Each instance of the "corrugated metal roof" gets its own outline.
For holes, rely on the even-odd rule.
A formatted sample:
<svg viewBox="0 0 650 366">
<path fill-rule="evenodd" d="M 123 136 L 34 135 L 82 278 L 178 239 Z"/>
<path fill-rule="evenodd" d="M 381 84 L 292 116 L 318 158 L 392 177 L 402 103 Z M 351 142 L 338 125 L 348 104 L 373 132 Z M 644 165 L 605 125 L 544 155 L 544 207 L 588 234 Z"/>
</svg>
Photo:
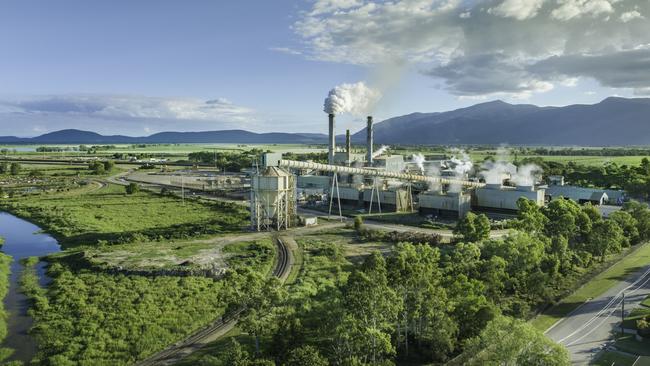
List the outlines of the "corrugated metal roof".
<svg viewBox="0 0 650 366">
<path fill-rule="evenodd" d="M 605 191 L 601 189 L 597 189 L 573 186 L 562 186 L 550 185 L 546 190 L 546 194 L 547 194 L 555 198 L 560 196 L 571 199 L 577 201 L 599 201 L 603 198 L 607 201 L 608 197 Z"/>
</svg>

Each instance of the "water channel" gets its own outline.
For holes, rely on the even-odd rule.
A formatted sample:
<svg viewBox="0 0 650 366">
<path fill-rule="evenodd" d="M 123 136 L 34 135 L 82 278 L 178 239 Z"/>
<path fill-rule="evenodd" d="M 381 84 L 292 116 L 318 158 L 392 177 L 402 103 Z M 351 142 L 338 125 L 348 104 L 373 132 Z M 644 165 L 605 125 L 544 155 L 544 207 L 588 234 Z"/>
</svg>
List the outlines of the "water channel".
<svg viewBox="0 0 650 366">
<path fill-rule="evenodd" d="M 27 313 L 28 305 L 28 299 L 20 291 L 19 281 L 23 268 L 21 259 L 34 256 L 44 256 L 61 250 L 59 243 L 51 236 L 43 233 L 38 226 L 7 213 L 0 212 L 0 236 L 6 240 L 0 250 L 13 258 L 11 265 L 11 271 L 8 294 L 4 300 L 4 307 L 8 315 L 8 334 L 0 346 L 14 349 L 14 354 L 7 360 L 18 360 L 28 363 L 36 353 L 37 347 L 35 340 L 30 337 L 28 332 L 32 325 L 32 320 Z M 48 285 L 49 279 L 45 274 L 45 262 L 39 262 L 37 269 L 42 287 Z"/>
</svg>

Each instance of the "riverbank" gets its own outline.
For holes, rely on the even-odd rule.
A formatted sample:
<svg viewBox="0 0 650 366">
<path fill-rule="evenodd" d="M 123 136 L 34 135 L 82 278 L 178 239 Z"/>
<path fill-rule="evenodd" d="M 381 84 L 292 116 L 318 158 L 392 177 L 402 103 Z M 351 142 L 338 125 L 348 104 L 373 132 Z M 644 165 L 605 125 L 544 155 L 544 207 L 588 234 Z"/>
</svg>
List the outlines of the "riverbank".
<svg viewBox="0 0 650 366">
<path fill-rule="evenodd" d="M 60 247 L 56 239 L 49 235 L 42 233 L 39 227 L 25 220 L 4 212 L 0 212 L 0 235 L 6 240 L 1 249 L 8 262 L 7 287 L 3 302 L 6 322 L 6 336 L 1 341 L 1 348 L 13 349 L 13 353 L 6 359 L 10 361 L 21 361 L 25 363 L 29 362 L 36 354 L 37 346 L 36 342 L 28 333 L 34 322 L 27 313 L 29 306 L 29 302 L 26 296 L 20 290 L 20 279 L 24 268 L 20 262 L 23 258 L 34 257 L 42 257 L 60 251 Z M 48 280 L 45 276 L 45 263 L 39 262 L 36 267 L 38 279 L 44 285 Z"/>
</svg>

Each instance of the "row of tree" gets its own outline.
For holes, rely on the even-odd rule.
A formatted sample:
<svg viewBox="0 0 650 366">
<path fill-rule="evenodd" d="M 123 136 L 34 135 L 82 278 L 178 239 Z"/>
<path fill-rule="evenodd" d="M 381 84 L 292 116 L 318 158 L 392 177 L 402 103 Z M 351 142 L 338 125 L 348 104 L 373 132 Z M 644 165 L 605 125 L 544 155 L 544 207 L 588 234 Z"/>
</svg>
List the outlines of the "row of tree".
<svg viewBox="0 0 650 366">
<path fill-rule="evenodd" d="M 378 253 L 371 255 L 360 265 L 353 268 L 346 280 L 318 289 L 306 298 L 289 296 L 275 279 L 266 279 L 250 273 L 231 273 L 225 287 L 233 289 L 226 301 L 235 309 L 243 307 L 241 328 L 256 339 L 256 353 L 247 356 L 248 361 L 284 364 L 294 352 L 305 353 L 308 346 L 310 357 L 336 365 L 387 365 L 396 362 L 445 362 L 451 359 L 457 364 L 524 364 L 532 360 L 541 365 L 565 365 L 569 363 L 567 352 L 523 321 L 538 309 L 560 298 L 578 282 L 584 270 L 605 259 L 608 254 L 620 252 L 622 248 L 650 239 L 650 210 L 646 205 L 632 202 L 606 219 L 591 205 L 581 206 L 569 200 L 555 200 L 543 209 L 524 198 L 519 201 L 520 213 L 513 231 L 503 238 L 489 238 L 489 222 L 484 215 L 469 214 L 457 227 L 458 244 L 448 246 L 402 243 L 386 258 Z M 224 361 L 215 359 L 206 359 L 207 365 Z M 355 223 L 359 232 L 363 232 L 361 221 Z M 270 340 L 265 348 L 259 345 L 264 340 Z"/>
<path fill-rule="evenodd" d="M 621 189 L 627 191 L 630 195 L 647 200 L 650 196 L 650 160 L 644 157 L 638 166 L 622 165 L 615 163 L 608 163 L 598 166 L 592 166 L 577 164 L 573 162 L 564 163 L 558 162 L 546 161 L 541 158 L 525 158 L 517 163 L 522 164 L 534 163 L 543 169 L 543 176 L 560 175 L 564 176 L 567 183 L 573 185 L 611 189 Z"/>
<path fill-rule="evenodd" d="M 19 175 L 22 170 L 22 166 L 19 163 L 15 162 L 11 163 L 5 162 L 1 162 L 0 165 L 0 174 L 5 174 L 3 175 L 9 174 L 15 176 Z"/>
</svg>

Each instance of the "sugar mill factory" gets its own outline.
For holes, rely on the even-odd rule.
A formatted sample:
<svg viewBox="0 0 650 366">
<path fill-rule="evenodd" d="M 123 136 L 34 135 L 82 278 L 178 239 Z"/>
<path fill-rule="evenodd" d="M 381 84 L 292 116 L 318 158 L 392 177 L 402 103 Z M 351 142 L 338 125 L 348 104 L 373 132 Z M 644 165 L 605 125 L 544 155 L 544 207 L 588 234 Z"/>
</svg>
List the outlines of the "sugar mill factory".
<svg viewBox="0 0 650 366">
<path fill-rule="evenodd" d="M 416 154 L 408 157 L 392 153 L 390 147 L 382 146 L 375 150 L 373 116 L 366 116 L 365 144 L 353 146 L 349 128 L 345 134 L 345 143 L 340 149 L 337 145 L 336 123 L 337 115 L 348 113 L 358 116 L 373 108 L 382 95 L 361 83 L 343 84 L 331 90 L 323 105 L 328 117 L 327 164 L 308 161 L 287 160 L 279 153 L 265 153 L 252 175 L 250 198 L 252 228 L 256 230 L 279 230 L 306 223 L 299 211 L 317 211 L 342 217 L 343 213 L 350 214 L 374 214 L 395 212 L 420 214 L 434 219 L 457 220 L 471 211 L 483 212 L 495 218 L 512 217 L 518 212 L 518 201 L 524 197 L 541 207 L 553 199 L 569 199 L 579 203 L 590 202 L 598 206 L 612 201 L 619 205 L 624 198 L 619 191 L 606 191 L 581 187 L 565 186 L 562 177 L 548 176 L 550 185 L 545 185 L 540 168 L 532 164 L 516 166 L 503 157 L 486 161 L 476 167 L 464 151 L 458 149 L 451 157 Z"/>
<path fill-rule="evenodd" d="M 545 191 L 548 186 L 540 184 L 541 176 L 536 176 L 534 171 L 501 162 L 487 167 L 477 175 L 470 176 L 472 168 L 468 156 L 464 161 L 456 158 L 429 160 L 422 155 L 410 158 L 390 153 L 390 149 L 385 147 L 375 150 L 373 117 L 368 116 L 366 122 L 365 154 L 358 153 L 358 146 L 353 150 L 349 129 L 345 135 L 345 144 L 341 150 L 336 145 L 336 116 L 331 112 L 328 116 L 328 131 L 327 164 L 301 161 L 285 160 L 280 153 L 267 153 L 263 155 L 256 174 L 252 176 L 251 203 L 252 226 L 255 230 L 284 229 L 297 225 L 299 220 L 298 205 L 326 210 L 330 214 L 339 215 L 351 211 L 363 213 L 414 212 L 441 218 L 457 219 L 472 211 L 513 214 L 517 212 L 517 201 L 523 197 L 534 201 L 540 206 L 544 205 L 547 198 Z"/>
</svg>

